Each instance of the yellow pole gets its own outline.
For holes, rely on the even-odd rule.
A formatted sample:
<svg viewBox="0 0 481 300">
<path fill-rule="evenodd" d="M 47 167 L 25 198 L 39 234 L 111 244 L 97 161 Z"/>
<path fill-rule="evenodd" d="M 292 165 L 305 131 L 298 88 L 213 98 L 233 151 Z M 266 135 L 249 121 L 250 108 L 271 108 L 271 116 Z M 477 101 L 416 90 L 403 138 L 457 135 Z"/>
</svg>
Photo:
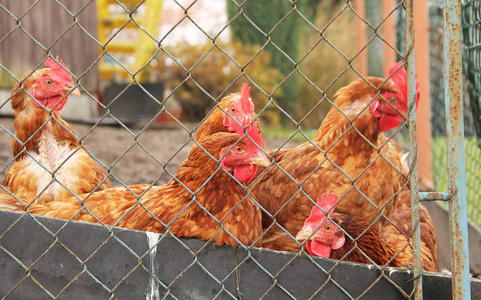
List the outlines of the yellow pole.
<svg viewBox="0 0 481 300">
<path fill-rule="evenodd" d="M 155 51 L 158 47 L 152 37 L 157 38 L 161 11 L 163 0 L 147 0 L 143 3 L 146 7 L 145 14 L 142 18 L 140 24 L 142 28 L 139 29 L 139 36 L 138 47 L 136 47 L 134 55 L 134 62 L 132 70 L 135 73 L 139 72 L 135 77 L 137 82 L 143 82 L 145 79 L 145 71 Z"/>
</svg>

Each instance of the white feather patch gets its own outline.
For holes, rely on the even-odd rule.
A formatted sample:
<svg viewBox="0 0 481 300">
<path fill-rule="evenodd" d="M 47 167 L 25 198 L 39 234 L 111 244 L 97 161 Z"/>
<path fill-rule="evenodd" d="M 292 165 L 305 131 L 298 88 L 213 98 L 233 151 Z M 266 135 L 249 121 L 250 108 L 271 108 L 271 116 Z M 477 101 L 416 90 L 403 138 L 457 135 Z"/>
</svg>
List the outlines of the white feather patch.
<svg viewBox="0 0 481 300">
<path fill-rule="evenodd" d="M 85 160 L 84 151 L 79 151 L 73 154 L 74 150 L 69 148 L 67 145 L 63 145 L 56 150 L 57 156 L 55 159 L 51 160 L 47 159 L 48 155 L 44 153 L 40 154 L 32 154 L 23 161 L 26 167 L 24 168 L 22 172 L 26 178 L 35 178 L 37 186 L 37 195 L 43 192 L 48 195 L 56 195 L 65 188 L 58 183 L 60 182 L 71 189 L 75 190 L 79 180 L 78 178 L 77 167 L 78 161 Z M 52 167 L 49 162 L 56 162 L 56 166 Z M 52 175 L 53 171 L 57 171 Z M 55 176 L 55 181 L 53 176 Z"/>
<path fill-rule="evenodd" d="M 39 146 L 40 161 L 43 165 L 47 167 L 52 171 L 58 168 L 59 162 L 60 151 L 55 137 L 51 130 L 50 124 L 47 124 L 43 130 L 39 140 Z"/>
</svg>

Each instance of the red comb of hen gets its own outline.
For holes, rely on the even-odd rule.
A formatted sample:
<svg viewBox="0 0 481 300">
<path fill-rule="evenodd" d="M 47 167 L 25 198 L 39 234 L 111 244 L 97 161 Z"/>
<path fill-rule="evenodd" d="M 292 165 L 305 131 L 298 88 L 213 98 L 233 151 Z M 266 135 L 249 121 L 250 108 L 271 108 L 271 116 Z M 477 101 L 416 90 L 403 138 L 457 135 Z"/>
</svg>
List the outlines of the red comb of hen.
<svg viewBox="0 0 481 300">
<path fill-rule="evenodd" d="M 338 197 L 334 194 L 332 194 L 328 192 L 327 194 L 323 194 L 320 199 L 317 200 L 317 204 L 325 211 L 330 213 L 328 214 L 331 215 L 337 205 Z"/>
<path fill-rule="evenodd" d="M 404 97 L 403 101 L 407 102 L 407 73 L 405 68 L 403 67 L 399 68 L 402 64 L 401 60 L 391 66 L 389 69 L 389 74 L 392 74 L 391 79 L 395 84 L 403 95 Z M 416 81 L 416 93 L 417 91 L 416 100 L 416 107 L 418 103 L 420 98 L 419 86 L 419 82 Z"/>
<path fill-rule="evenodd" d="M 263 137 L 259 130 L 258 126 L 258 122 L 256 121 L 257 122 L 253 122 L 250 126 L 246 128 L 246 132 L 249 137 L 260 147 L 262 147 L 264 142 L 263 139 Z M 242 133 L 238 132 L 239 135 L 243 135 L 243 131 Z"/>
<path fill-rule="evenodd" d="M 334 210 L 337 205 L 338 197 L 334 194 L 326 193 L 328 194 L 323 194 L 320 199 L 317 200 L 317 205 L 319 206 L 314 205 L 311 210 L 310 216 L 306 219 L 306 222 L 314 222 L 316 223 L 327 218 L 326 217 L 325 213 L 321 210 L 323 210 L 329 214 L 327 215 L 331 216 Z M 319 209 L 319 208 L 319 207 L 323 209 Z"/>
<path fill-rule="evenodd" d="M 241 106 L 244 112 L 250 112 L 250 113 L 254 112 L 254 105 L 252 101 L 250 99 L 250 90 L 251 88 L 247 85 L 249 84 L 243 84 L 241 87 L 241 98 L 240 100 Z"/>
<path fill-rule="evenodd" d="M 60 64 L 51 58 L 50 57 L 46 60 L 44 65 L 48 68 L 54 73 L 58 76 L 66 81 L 72 81 L 72 77 L 70 73 L 68 71 L 68 66 L 67 68 L 61 59 L 60 61 L 57 55 L 56 60 L 60 62 Z"/>
</svg>

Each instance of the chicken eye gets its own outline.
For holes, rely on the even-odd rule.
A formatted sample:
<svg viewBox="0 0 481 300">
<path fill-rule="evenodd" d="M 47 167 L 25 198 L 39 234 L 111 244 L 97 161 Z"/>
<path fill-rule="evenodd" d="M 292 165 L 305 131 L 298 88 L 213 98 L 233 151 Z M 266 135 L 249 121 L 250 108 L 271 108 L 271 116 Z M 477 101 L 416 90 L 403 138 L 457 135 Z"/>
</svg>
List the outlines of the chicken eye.
<svg viewBox="0 0 481 300">
<path fill-rule="evenodd" d="M 54 82 L 50 79 L 45 79 L 44 83 L 47 85 L 52 85 L 53 83 Z"/>
<path fill-rule="evenodd" d="M 238 153 L 242 153 L 244 149 L 242 149 L 244 148 L 240 146 L 236 146 L 235 149 L 236 152 Z"/>
<path fill-rule="evenodd" d="M 392 103 L 398 103 L 399 101 L 399 99 L 397 97 L 393 96 L 394 97 L 390 97 L 392 98 L 390 99 Z"/>
<path fill-rule="evenodd" d="M 236 111 L 235 107 L 231 107 L 230 109 L 231 113 L 235 113 Z"/>
<path fill-rule="evenodd" d="M 325 224 L 324 229 L 326 232 L 329 232 L 333 229 L 332 224 Z"/>
</svg>

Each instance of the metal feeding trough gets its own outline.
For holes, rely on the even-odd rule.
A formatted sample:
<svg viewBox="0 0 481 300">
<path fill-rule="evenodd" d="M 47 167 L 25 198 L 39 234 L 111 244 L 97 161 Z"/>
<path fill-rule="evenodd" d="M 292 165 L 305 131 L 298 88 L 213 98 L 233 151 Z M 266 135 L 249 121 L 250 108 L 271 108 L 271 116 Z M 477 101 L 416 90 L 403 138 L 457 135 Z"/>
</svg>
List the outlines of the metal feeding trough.
<svg viewBox="0 0 481 300">
<path fill-rule="evenodd" d="M 141 85 L 135 84 L 113 84 L 105 88 L 104 94 L 102 99 L 102 103 L 106 108 L 101 107 L 99 113 L 101 117 L 109 111 L 105 121 L 108 123 L 116 123 L 119 121 L 126 125 L 133 125 L 142 122 L 150 121 L 158 114 L 162 107 L 160 103 L 163 101 L 164 83 L 146 83 Z"/>
</svg>

